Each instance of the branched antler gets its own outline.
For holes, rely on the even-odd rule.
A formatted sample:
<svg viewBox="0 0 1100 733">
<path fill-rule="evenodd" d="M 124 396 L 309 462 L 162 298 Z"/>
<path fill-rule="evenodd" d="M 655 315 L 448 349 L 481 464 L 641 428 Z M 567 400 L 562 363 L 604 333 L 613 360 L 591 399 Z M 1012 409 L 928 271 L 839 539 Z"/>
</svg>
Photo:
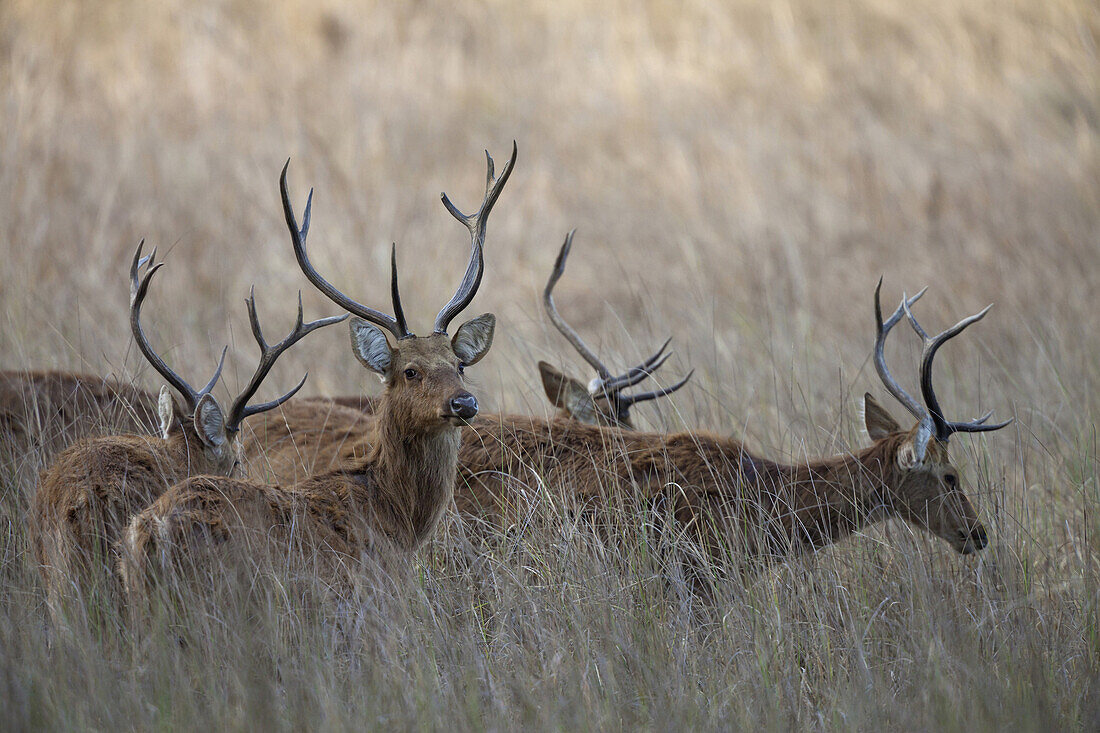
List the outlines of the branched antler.
<svg viewBox="0 0 1100 733">
<path fill-rule="evenodd" d="M 618 376 L 614 376 L 610 371 L 559 313 L 553 299 L 553 289 L 564 273 L 566 261 L 570 251 L 576 229 L 568 233 L 558 254 L 543 294 L 544 305 L 548 315 L 558 330 L 578 352 L 597 372 L 597 376 L 589 386 L 589 393 L 593 396 L 603 395 L 624 418 L 629 407 L 639 402 L 656 399 L 672 393 L 684 386 L 693 374 L 694 370 L 677 383 L 657 390 L 629 395 L 623 394 L 623 390 L 639 383 L 651 375 L 665 363 L 673 352 L 664 352 L 672 340 L 670 336 L 652 356 Z"/>
<path fill-rule="evenodd" d="M 514 140 L 512 154 L 498 179 L 494 175 L 494 161 L 486 149 L 487 164 L 486 191 L 482 204 L 474 214 L 463 214 L 450 200 L 446 193 L 441 193 L 441 199 L 445 207 L 454 217 L 468 228 L 471 234 L 471 257 L 462 281 L 456 293 L 437 315 L 433 328 L 436 333 L 445 333 L 449 324 L 454 317 L 469 305 L 479 287 L 483 273 L 483 249 L 488 217 L 512 171 L 518 154 L 518 148 Z"/>
<path fill-rule="evenodd" d="M 268 344 L 263 335 L 256 311 L 253 286 L 246 301 L 252 332 L 261 350 L 260 360 L 248 385 L 233 402 L 226 419 L 226 430 L 231 433 L 237 431 L 244 419 L 256 414 L 273 409 L 284 403 L 300 390 L 308 376 L 308 372 L 294 388 L 275 400 L 251 406 L 247 404 L 268 374 L 278 358 L 289 348 L 314 330 L 347 320 L 348 314 L 323 318 L 303 324 L 303 312 L 301 291 L 298 295 L 298 308 L 296 322 L 290 334 L 273 346 Z"/>
<path fill-rule="evenodd" d="M 984 317 L 993 305 L 988 306 L 977 314 L 965 318 L 955 325 L 934 337 L 928 335 L 913 316 L 910 308 L 928 289 L 923 289 L 911 298 L 905 297 L 889 319 L 883 322 L 880 295 L 882 281 L 881 277 L 875 291 L 875 313 L 877 329 L 874 357 L 875 366 L 884 385 L 921 424 L 915 442 L 916 455 L 922 458 L 928 441 L 934 435 L 938 441 L 946 443 L 952 434 L 959 432 L 982 432 L 1000 429 L 1011 423 L 1011 419 L 1002 423 L 985 424 L 992 415 L 992 411 L 980 418 L 967 422 L 950 422 L 945 418 L 932 384 L 932 367 L 934 358 L 938 350 L 944 343 Z M 904 315 L 923 342 L 923 350 L 920 368 L 920 380 L 923 405 L 905 391 L 891 375 L 885 363 L 884 348 L 887 335 Z"/>
<path fill-rule="evenodd" d="M 141 256 L 144 240 L 143 238 L 137 248 L 130 269 L 130 319 L 131 331 L 139 349 L 156 371 L 183 397 L 188 412 L 194 411 L 200 399 L 211 391 L 219 378 L 223 369 L 227 348 L 224 348 L 216 370 L 212 378 L 202 389 L 197 391 L 167 365 L 152 348 L 144 334 L 140 322 L 140 310 L 154 275 L 165 263 L 155 263 L 156 248 L 146 257 Z M 141 267 L 146 267 L 145 275 L 139 277 Z"/>
<path fill-rule="evenodd" d="M 986 424 L 993 414 L 992 410 L 985 415 L 972 421 L 954 422 L 947 420 L 936 396 L 932 382 L 932 366 L 937 351 L 944 343 L 984 317 L 992 307 L 992 303 L 978 313 L 963 319 L 953 326 L 934 337 L 929 336 L 914 317 L 906 303 L 904 311 L 914 331 L 922 338 L 923 348 L 920 370 L 920 382 L 922 395 L 934 427 L 937 438 L 945 443 L 951 435 L 957 432 L 986 432 L 1004 428 L 1012 422 L 1011 418 L 1003 423 Z"/>
</svg>

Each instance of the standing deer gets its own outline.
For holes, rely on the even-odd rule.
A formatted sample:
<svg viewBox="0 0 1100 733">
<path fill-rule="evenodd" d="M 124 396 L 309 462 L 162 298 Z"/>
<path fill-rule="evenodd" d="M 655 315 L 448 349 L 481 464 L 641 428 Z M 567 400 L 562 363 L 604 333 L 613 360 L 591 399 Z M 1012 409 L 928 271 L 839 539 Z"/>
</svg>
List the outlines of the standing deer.
<svg viewBox="0 0 1100 733">
<path fill-rule="evenodd" d="M 449 339 L 447 326 L 472 300 L 482 280 L 484 239 L 488 216 L 515 164 L 515 145 L 511 159 L 498 179 L 489 156 L 485 199 L 476 214 L 464 215 L 443 195 L 444 206 L 471 232 L 471 254 L 462 284 L 436 317 L 432 335 L 418 337 L 408 329 L 399 296 L 395 246 L 391 255 L 392 316 L 352 300 L 329 283 L 310 263 L 305 246 L 310 220 L 312 190 L 305 206 L 302 228 L 298 227 L 288 193 L 285 166 L 281 178 L 282 202 L 297 261 L 305 275 L 322 293 L 355 316 L 350 322 L 352 351 L 361 364 L 381 377 L 386 387 L 377 407 L 370 452 L 362 458 L 303 480 L 293 488 L 212 477 L 192 478 L 175 486 L 133 520 L 126 533 L 123 572 L 128 593 L 135 601 L 144 594 L 151 576 L 164 572 L 201 573 L 204 563 L 237 551 L 254 558 L 265 545 L 282 567 L 302 561 L 321 574 L 336 573 L 366 555 L 377 556 L 384 547 L 403 557 L 412 553 L 433 533 L 453 494 L 462 425 L 477 416 L 478 401 L 463 385 L 463 369 L 480 361 L 491 347 L 496 317 L 487 313 L 462 324 Z M 382 329 L 394 336 L 392 344 Z"/>
<path fill-rule="evenodd" d="M 291 391 L 272 401 L 255 405 L 248 404 L 280 355 L 310 332 L 348 318 L 344 315 L 304 323 L 300 296 L 296 326 L 286 338 L 271 347 L 263 337 L 255 308 L 254 293 L 246 300 L 253 334 L 261 349 L 260 361 L 249 383 L 225 412 L 211 394 L 224 366 L 225 349 L 213 377 L 201 390 L 195 390 L 165 363 L 147 341 L 140 323 L 140 312 L 152 279 L 164 263 L 155 263 L 155 250 L 149 257 L 141 257 L 142 243 L 138 247 L 131 265 L 130 325 L 133 337 L 144 357 L 178 394 L 183 404 L 178 409 L 167 386 L 162 388 L 159 401 L 160 435 L 118 435 L 87 440 L 67 448 L 43 474 L 33 501 L 34 543 L 53 613 L 59 612 L 66 587 L 74 584 L 85 590 L 104 588 L 110 597 L 117 591 L 112 570 L 115 546 L 130 518 L 171 486 L 189 475 L 206 474 L 232 475 L 238 471 L 241 456 L 237 436 L 244 419 L 286 403 L 304 384 L 305 376 Z"/>
<path fill-rule="evenodd" d="M 876 323 L 875 366 L 886 388 L 918 421 L 905 430 L 869 393 L 864 396 L 864 415 L 871 446 L 850 454 L 786 465 L 755 456 L 738 440 L 701 433 L 660 434 L 615 430 L 568 421 L 548 421 L 512 415 L 504 419 L 479 418 L 472 423 L 462 444 L 456 500 L 460 512 L 507 518 L 514 510 L 519 489 L 536 481 L 563 488 L 571 505 L 596 511 L 611 497 L 633 496 L 647 503 L 670 502 L 676 524 L 711 550 L 733 545 L 749 555 L 777 555 L 817 549 L 887 517 L 898 517 L 945 540 L 964 555 L 984 548 L 989 539 L 948 455 L 948 439 L 955 433 L 1000 430 L 1010 423 L 986 424 L 992 413 L 972 422 L 947 422 L 932 385 L 932 362 L 941 345 L 987 314 L 988 308 L 934 337 L 927 336 L 909 309 L 924 292 L 904 301 L 884 323 L 879 298 L 881 280 L 875 292 Z M 892 377 L 883 358 L 886 336 L 904 315 L 925 343 L 919 372 L 923 404 L 906 393 Z"/>
</svg>

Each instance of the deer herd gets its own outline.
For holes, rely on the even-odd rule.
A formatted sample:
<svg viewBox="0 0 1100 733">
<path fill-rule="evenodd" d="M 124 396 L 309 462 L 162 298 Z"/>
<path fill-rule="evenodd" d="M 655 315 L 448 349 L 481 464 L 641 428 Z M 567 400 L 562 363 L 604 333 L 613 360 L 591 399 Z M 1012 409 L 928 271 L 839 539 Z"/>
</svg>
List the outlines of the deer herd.
<svg viewBox="0 0 1100 733">
<path fill-rule="evenodd" d="M 367 557 L 410 556 L 430 539 L 449 509 L 505 527 L 516 521 L 532 489 L 555 486 L 568 513 L 595 518 L 616 500 L 666 512 L 674 529 L 708 554 L 735 553 L 743 557 L 780 556 L 820 549 L 874 522 L 896 517 L 941 538 L 963 555 L 985 548 L 989 538 L 947 452 L 953 433 L 999 430 L 1009 423 L 948 421 L 933 386 L 933 360 L 943 344 L 986 315 L 989 307 L 935 336 L 927 335 L 911 310 L 924 291 L 906 299 L 884 320 L 880 301 L 881 279 L 874 293 L 875 337 L 872 360 L 884 386 L 916 421 L 906 428 L 868 393 L 862 400 L 868 447 L 840 455 L 785 464 L 760 457 L 735 438 L 695 430 L 676 433 L 636 431 L 630 408 L 684 388 L 692 373 L 661 389 L 630 393 L 668 360 L 668 340 L 646 361 L 615 375 L 559 314 L 551 293 L 564 272 L 574 233 L 565 236 L 542 298 L 549 319 L 596 373 L 587 386 L 543 361 L 537 364 L 547 398 L 559 411 L 554 417 L 479 413 L 478 399 L 465 386 L 464 371 L 484 358 L 494 340 L 495 316 L 485 313 L 452 329 L 454 319 L 472 303 L 483 277 L 487 220 L 514 168 L 516 146 L 499 177 L 488 154 L 485 196 L 478 210 L 465 215 L 443 194 L 442 204 L 470 233 L 469 261 L 456 291 L 439 312 L 428 335 L 416 336 L 406 322 L 399 291 L 396 245 L 391 255 L 391 314 L 363 304 L 340 291 L 313 266 L 306 249 L 313 190 L 298 222 L 283 169 L 279 188 L 296 261 L 307 280 L 345 313 L 304 323 L 300 293 L 296 325 L 284 339 L 270 346 L 261 330 L 252 292 L 246 302 L 251 328 L 260 350 L 259 362 L 244 391 L 224 410 L 211 394 L 221 375 L 226 351 L 208 383 L 196 391 L 153 350 L 140 322 L 141 308 L 161 264 L 139 244 L 130 268 L 130 326 L 138 350 L 166 384 L 157 395 L 95 376 L 56 372 L 0 372 L 0 437 L 16 448 L 41 450 L 53 460 L 41 473 L 26 520 L 52 615 L 73 599 L 97 593 L 120 607 L 134 604 L 165 578 L 200 586 L 220 567 L 260 553 L 284 566 L 307 567 L 327 584 L 343 582 Z M 306 379 L 274 401 L 250 404 L 278 357 L 311 332 L 349 319 L 353 357 L 385 384 L 381 397 L 294 398 Z M 886 336 L 904 319 L 923 341 L 919 401 L 901 388 L 886 365 Z M 41 430 L 52 419 L 64 421 L 68 447 L 52 456 Z M 84 438 L 112 411 L 132 433 Z"/>
</svg>

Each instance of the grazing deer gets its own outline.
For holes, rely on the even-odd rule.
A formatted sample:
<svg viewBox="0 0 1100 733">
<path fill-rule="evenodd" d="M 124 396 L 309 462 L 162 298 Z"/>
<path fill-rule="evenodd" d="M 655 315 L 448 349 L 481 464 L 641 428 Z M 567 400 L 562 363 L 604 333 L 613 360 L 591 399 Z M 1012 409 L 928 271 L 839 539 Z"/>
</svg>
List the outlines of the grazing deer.
<svg viewBox="0 0 1100 733">
<path fill-rule="evenodd" d="M 448 325 L 472 300 L 482 280 L 484 239 L 488 216 L 512 170 L 517 153 L 514 146 L 511 159 L 498 179 L 489 156 L 485 199 L 476 213 L 465 216 L 443 195 L 443 204 L 471 232 L 471 253 L 465 276 L 455 294 L 437 315 L 431 335 L 419 337 L 408 330 L 399 295 L 395 246 L 391 255 L 392 316 L 352 300 L 329 283 L 310 263 L 305 247 L 313 195 L 311 190 L 299 230 L 288 194 L 285 166 L 281 178 L 282 202 L 296 257 L 304 274 L 325 295 L 355 316 L 350 322 L 352 351 L 363 366 L 381 376 L 386 388 L 378 404 L 369 454 L 336 469 L 309 477 L 292 488 L 211 477 L 193 478 L 178 484 L 133 519 L 126 533 L 123 572 L 128 593 L 135 601 L 143 595 L 151 576 L 167 571 L 190 575 L 215 558 L 223 560 L 236 551 L 255 559 L 264 545 L 279 558 L 280 567 L 302 561 L 322 575 L 348 567 L 364 556 L 386 555 L 385 548 L 407 557 L 432 534 L 452 498 L 462 425 L 477 415 L 478 401 L 463 385 L 463 369 L 480 361 L 491 347 L 496 317 L 489 313 L 463 323 L 449 339 Z M 395 338 L 392 344 L 383 329 Z"/>
<path fill-rule="evenodd" d="M 248 404 L 280 355 L 302 338 L 316 329 L 347 319 L 347 314 L 303 324 L 301 297 L 295 327 L 287 337 L 272 347 L 263 338 L 255 308 L 254 293 L 246 300 L 253 333 L 261 349 L 261 358 L 251 380 L 226 413 L 211 394 L 224 366 L 225 349 L 213 377 L 201 390 L 195 390 L 165 363 L 147 341 L 140 323 L 140 311 L 154 275 L 164 264 L 154 262 L 156 252 L 143 258 L 140 243 L 131 265 L 130 325 L 133 337 L 144 357 L 179 395 L 183 403 L 178 409 L 166 385 L 161 391 L 159 401 L 160 435 L 118 435 L 87 440 L 67 448 L 42 475 L 33 502 L 35 549 L 46 584 L 52 612 L 57 613 L 68 583 L 91 589 L 106 576 L 108 595 L 116 591 L 112 571 L 114 547 L 129 519 L 173 484 L 192 474 L 233 475 L 239 468 L 240 452 L 237 436 L 244 419 L 283 404 L 303 386 L 305 377 L 291 391 L 273 401 L 255 405 Z M 139 278 L 141 267 L 147 271 Z"/>
<path fill-rule="evenodd" d="M 538 365 L 545 392 L 551 403 L 559 408 L 562 415 L 576 419 L 583 423 L 630 429 L 634 428 L 629 412 L 631 407 L 637 403 L 661 398 L 678 390 L 688 382 L 693 372 L 671 386 L 642 393 L 626 394 L 625 390 L 638 384 L 654 373 L 671 356 L 671 352 L 664 353 L 672 338 L 667 339 L 657 352 L 640 364 L 615 377 L 579 335 L 559 314 L 553 300 L 552 291 L 563 273 L 576 229 L 567 234 L 543 293 L 543 300 L 546 312 L 557 329 L 598 374 L 587 386 L 563 373 L 545 361 L 540 361 Z"/>
<path fill-rule="evenodd" d="M 847 455 L 786 465 L 755 456 L 738 440 L 701 433 L 658 434 L 616 430 L 561 420 L 549 421 L 526 417 L 479 418 L 470 426 L 461 446 L 456 501 L 460 512 L 505 517 L 513 513 L 520 487 L 539 482 L 564 489 L 573 505 L 596 510 L 611 497 L 635 496 L 645 503 L 669 502 L 677 524 L 712 550 L 733 544 L 750 555 L 779 554 L 818 549 L 887 516 L 899 517 L 939 537 L 964 554 L 984 549 L 989 539 L 947 453 L 948 440 L 955 432 L 980 432 L 1001 429 L 1010 423 L 986 424 L 991 414 L 971 422 L 947 422 L 932 385 L 932 362 L 941 345 L 984 316 L 988 308 L 934 337 L 927 336 L 908 308 L 925 292 L 905 300 L 884 323 L 879 300 L 880 282 L 875 292 L 876 323 L 875 366 L 885 386 L 918 421 L 905 430 L 869 393 L 864 396 L 864 417 L 872 445 Z M 885 338 L 904 314 L 925 343 L 919 372 L 923 404 L 908 395 L 891 376 L 884 359 Z"/>
</svg>

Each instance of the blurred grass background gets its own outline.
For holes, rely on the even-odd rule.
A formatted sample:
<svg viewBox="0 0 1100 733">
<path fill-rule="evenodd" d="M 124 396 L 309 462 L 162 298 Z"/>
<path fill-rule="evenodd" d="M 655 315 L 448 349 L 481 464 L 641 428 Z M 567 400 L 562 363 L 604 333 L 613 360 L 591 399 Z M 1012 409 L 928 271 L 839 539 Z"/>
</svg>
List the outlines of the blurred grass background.
<svg viewBox="0 0 1100 733">
<path fill-rule="evenodd" d="M 986 702 L 966 723 L 1084 721 L 1095 711 L 1096 631 L 1097 387 L 1100 345 L 1094 307 L 1100 294 L 1100 12 L 1093 3 L 984 1 L 738 2 L 408 2 L 7 2 L 0 4 L 0 368 L 67 368 L 132 376 L 158 387 L 128 339 L 126 268 L 142 236 L 169 262 L 146 306 L 149 337 L 187 378 L 204 382 L 223 343 L 230 343 L 229 389 L 248 378 L 256 359 L 242 300 L 253 282 L 268 335 L 289 329 L 295 291 L 303 289 L 308 318 L 335 312 L 297 270 L 280 210 L 277 173 L 289 155 L 292 196 L 299 215 L 310 185 L 316 188 L 310 250 L 317 267 L 355 299 L 387 310 L 387 247 L 397 241 L 404 299 L 413 329 L 425 330 L 462 275 L 469 237 L 437 201 L 443 190 L 464 210 L 481 201 L 486 147 L 501 167 L 515 138 L 520 159 L 489 223 L 486 278 L 469 316 L 492 310 L 499 318 L 497 343 L 473 374 L 484 410 L 544 411 L 534 360 L 543 358 L 591 376 L 542 316 L 538 297 L 565 232 L 579 228 L 573 254 L 556 294 L 562 312 L 614 366 L 636 362 L 672 333 L 677 354 L 663 379 L 697 369 L 692 384 L 661 409 L 640 408 L 639 422 L 660 429 L 697 426 L 745 436 L 753 448 L 782 460 L 860 446 L 857 399 L 865 390 L 884 394 L 871 366 L 873 287 L 882 274 L 886 306 L 928 284 L 917 315 L 936 331 L 994 301 L 998 307 L 939 357 L 937 383 L 947 409 L 961 419 L 992 409 L 1018 422 L 990 438 L 957 437 L 952 450 L 995 538 L 981 558 L 960 559 L 892 524 L 869 534 L 886 537 L 886 578 L 867 579 L 865 537 L 824 552 L 784 592 L 743 601 L 745 614 L 796 613 L 796 606 L 844 615 L 822 583 L 858 589 L 866 598 L 855 615 L 870 623 L 882 598 L 918 593 L 933 608 L 947 597 L 946 621 L 914 602 L 897 622 L 930 657 L 897 671 L 884 656 L 870 662 L 881 697 L 849 693 L 866 682 L 858 671 L 791 661 L 828 653 L 807 635 L 771 669 L 802 676 L 790 698 L 762 693 L 761 683 L 703 666 L 704 689 L 749 691 L 766 722 L 838 725 L 860 711 L 890 721 L 884 699 L 906 698 L 905 727 L 963 721 L 957 687 L 980 682 Z M 284 356 L 267 389 L 287 388 L 308 367 L 307 393 L 336 394 L 378 389 L 348 352 L 346 331 L 331 328 Z M 42 665 L 7 694 L 33 701 L 32 689 L 65 690 L 41 635 L 19 636 L 4 635 Z M 34 582 L 18 536 L 5 546 L 19 568 L 6 593 L 10 624 L 37 616 L 21 593 Z M 718 649 L 785 649 L 785 626 L 763 623 L 750 637 L 726 637 Z M 889 353 L 894 372 L 915 386 L 917 339 L 899 326 Z M 580 699 L 577 721 L 605 725 L 646 720 L 596 702 Z M 1026 708 L 1009 706 L 1012 673 L 1023 665 L 1042 680 Z M 967 590 L 995 569 L 1008 597 L 972 609 Z M 504 693 L 489 709 L 505 720 L 565 724 L 569 717 L 524 717 Z M 574 636 L 547 634 L 576 665 L 565 677 L 589 678 Z M 586 570 L 556 568 L 550 575 L 571 589 L 592 585 Z M 639 630 L 635 608 L 592 623 Z M 551 711 L 576 711 L 565 692 L 539 700 Z M 696 653 L 712 641 L 668 647 L 660 636 L 659 654 Z M 980 630 L 1026 646 L 1005 656 Z M 428 728 L 446 722 L 442 703 L 424 707 Z M 486 661 L 476 680 L 516 668 Z M 909 694 L 930 680 L 947 681 L 923 698 Z M 525 657 L 523 679 L 537 679 L 542 667 Z M 412 638 L 440 633 L 431 618 Z M 804 699 L 799 684 L 832 691 Z M 834 643 L 853 644 L 843 624 Z M 452 567 L 456 589 L 469 578 Z"/>
</svg>

